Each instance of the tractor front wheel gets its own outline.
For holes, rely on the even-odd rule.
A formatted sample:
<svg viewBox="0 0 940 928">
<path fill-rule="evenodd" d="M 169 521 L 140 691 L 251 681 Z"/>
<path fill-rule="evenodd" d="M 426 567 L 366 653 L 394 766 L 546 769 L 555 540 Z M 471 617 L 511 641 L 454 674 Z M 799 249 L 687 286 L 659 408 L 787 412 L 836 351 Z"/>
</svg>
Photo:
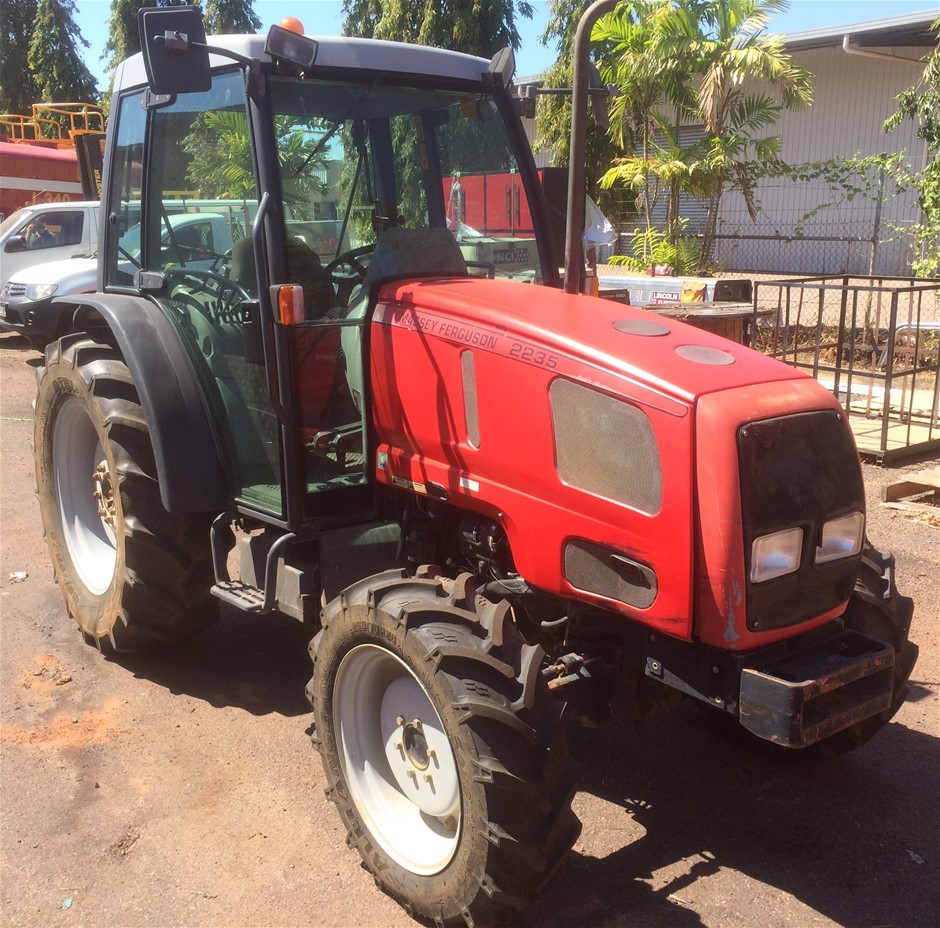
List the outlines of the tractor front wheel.
<svg viewBox="0 0 940 928">
<path fill-rule="evenodd" d="M 508 603 L 493 603 L 474 594 L 470 578 L 410 577 L 394 570 L 355 584 L 325 607 L 322 630 L 310 645 L 315 668 L 307 691 L 315 714 L 315 739 L 328 778 L 328 797 L 336 804 L 354 846 L 379 885 L 413 914 L 439 923 L 481 926 L 495 922 L 506 909 L 520 909 L 546 880 L 577 837 L 581 826 L 570 807 L 577 774 L 559 729 L 561 706 L 550 694 L 541 676 L 542 648 L 527 644 L 515 628 Z"/>
</svg>

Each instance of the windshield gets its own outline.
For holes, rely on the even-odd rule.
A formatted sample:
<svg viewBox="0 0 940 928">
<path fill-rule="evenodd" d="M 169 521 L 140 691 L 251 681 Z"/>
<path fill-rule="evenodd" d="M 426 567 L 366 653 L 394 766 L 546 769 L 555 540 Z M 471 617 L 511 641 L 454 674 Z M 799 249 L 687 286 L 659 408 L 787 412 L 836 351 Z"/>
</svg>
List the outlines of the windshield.
<svg viewBox="0 0 940 928">
<path fill-rule="evenodd" d="M 9 216 L 4 219 L 0 223 L 0 238 L 2 238 L 9 230 L 14 228 L 20 221 L 23 214 L 21 210 L 17 210 Z"/>
<path fill-rule="evenodd" d="M 541 276 L 532 215 L 507 130 L 494 101 L 483 94 L 386 85 L 383 79 L 340 83 L 275 78 L 271 84 L 288 243 L 301 243 L 316 254 L 324 266 L 352 260 L 347 268 L 353 281 L 359 283 L 384 232 L 394 228 L 446 231 L 457 244 L 469 273 L 515 278 L 533 283 Z M 434 269 L 427 259 L 414 268 L 395 268 L 394 273 L 429 273 Z"/>
</svg>

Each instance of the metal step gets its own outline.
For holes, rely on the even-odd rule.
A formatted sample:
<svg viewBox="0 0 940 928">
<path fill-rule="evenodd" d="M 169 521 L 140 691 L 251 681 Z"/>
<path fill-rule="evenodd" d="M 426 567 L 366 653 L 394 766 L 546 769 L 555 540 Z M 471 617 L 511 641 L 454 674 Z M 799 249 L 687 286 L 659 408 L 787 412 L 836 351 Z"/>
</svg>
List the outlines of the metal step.
<svg viewBox="0 0 940 928">
<path fill-rule="evenodd" d="M 243 612 L 254 613 L 261 613 L 264 605 L 264 591 L 258 588 L 239 581 L 222 581 L 211 588 L 211 594 L 224 602 L 234 606 Z"/>
</svg>

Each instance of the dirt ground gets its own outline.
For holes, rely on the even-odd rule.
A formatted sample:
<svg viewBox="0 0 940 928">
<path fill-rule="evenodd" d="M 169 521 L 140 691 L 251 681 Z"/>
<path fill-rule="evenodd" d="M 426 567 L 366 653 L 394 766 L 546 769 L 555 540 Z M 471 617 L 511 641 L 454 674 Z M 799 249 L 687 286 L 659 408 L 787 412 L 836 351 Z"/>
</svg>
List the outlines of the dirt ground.
<svg viewBox="0 0 940 928">
<path fill-rule="evenodd" d="M 224 613 L 219 623 L 185 645 L 154 656 L 108 660 L 83 643 L 52 580 L 34 492 L 31 406 L 38 355 L 14 335 L 0 337 L 0 793 L 0 923 L 7 926 L 148 928 L 152 926 L 408 926 L 416 923 L 378 890 L 345 844 L 338 818 L 324 796 L 325 777 L 309 740 L 307 629 L 292 620 Z M 574 806 L 585 824 L 582 836 L 551 884 L 519 923 L 526 928 L 701 926 L 781 928 L 935 926 L 940 908 L 940 595 L 940 528 L 936 519 L 918 518 L 880 506 L 880 487 L 921 469 L 915 465 L 889 471 L 867 466 L 871 537 L 897 554 L 900 586 L 917 601 L 912 637 L 921 647 L 910 699 L 880 736 L 854 754 L 825 763 L 778 762 L 707 731 L 692 705 L 641 724 L 572 735 L 572 750 L 583 762 L 584 780 Z"/>
</svg>

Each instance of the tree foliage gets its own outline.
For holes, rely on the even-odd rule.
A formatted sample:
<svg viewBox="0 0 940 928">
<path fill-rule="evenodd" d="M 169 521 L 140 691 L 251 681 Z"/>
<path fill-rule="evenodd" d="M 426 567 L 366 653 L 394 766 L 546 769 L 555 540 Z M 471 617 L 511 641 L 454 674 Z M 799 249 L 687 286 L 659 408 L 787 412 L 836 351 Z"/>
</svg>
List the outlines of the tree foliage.
<svg viewBox="0 0 940 928">
<path fill-rule="evenodd" d="M 627 150 L 602 179 L 605 186 L 627 185 L 638 192 L 649 229 L 658 184 L 665 184 L 669 198 L 669 230 L 678 217 L 678 193 L 684 189 L 709 200 L 700 271 L 708 262 L 723 193 L 730 188 L 739 189 L 753 217 L 754 165 L 775 159 L 780 149 L 780 137 L 768 133 L 782 109 L 808 105 L 812 101 L 811 76 L 791 61 L 780 36 L 767 33 L 770 15 L 786 8 L 785 0 L 632 0 L 599 21 L 593 33 L 605 78 L 623 89 L 615 104 L 614 139 Z M 682 149 L 677 142 L 682 124 L 704 126 L 704 140 Z"/>
<path fill-rule="evenodd" d="M 31 38 L 36 19 L 38 0 L 0 0 L 0 27 L 2 31 L 2 51 L 3 61 L 0 70 L 0 113 L 28 113 L 31 104 L 38 101 L 40 96 L 39 85 L 29 68 L 28 57 Z"/>
<path fill-rule="evenodd" d="M 674 238 L 674 226 L 678 219 L 679 190 L 688 188 L 697 172 L 679 145 L 679 122 L 695 105 L 689 84 L 692 74 L 689 60 L 662 55 L 660 23 L 671 11 L 670 0 L 638 0 L 602 18 L 596 25 L 591 37 L 599 44 L 600 73 L 605 83 L 617 84 L 619 92 L 611 101 L 609 136 L 618 149 L 632 153 L 617 160 L 600 180 L 603 190 L 625 185 L 639 192 L 636 205 L 643 214 L 647 231 L 653 227 L 652 212 L 662 189 L 668 190 L 667 237 Z M 674 114 L 671 122 L 664 107 Z"/>
<path fill-rule="evenodd" d="M 924 71 L 918 83 L 904 91 L 897 97 L 898 111 L 885 122 L 885 131 L 891 131 L 906 120 L 914 120 L 917 124 L 915 134 L 926 143 L 925 163 L 920 171 L 907 168 L 895 175 L 901 186 L 916 191 L 922 219 L 909 230 L 920 253 L 911 264 L 916 276 L 931 277 L 940 276 L 940 46 L 927 57 Z M 940 17 L 932 25 L 940 39 Z"/>
<path fill-rule="evenodd" d="M 39 0 L 34 29 L 28 55 L 28 66 L 38 86 L 41 101 L 92 101 L 98 98 L 96 81 L 80 56 L 79 47 L 88 47 L 74 20 L 75 7 L 72 0 Z"/>
<path fill-rule="evenodd" d="M 550 0 L 549 6 L 550 16 L 540 41 L 547 46 L 553 44 L 556 50 L 556 62 L 540 76 L 546 88 L 571 88 L 573 83 L 573 48 L 578 23 L 582 14 L 594 0 Z M 599 188 L 599 180 L 620 150 L 595 119 L 589 118 L 585 156 L 585 180 L 588 194 L 599 203 L 605 213 L 617 224 L 622 207 L 612 188 L 603 189 Z M 537 136 L 540 149 L 549 154 L 553 165 L 567 167 L 569 156 L 571 114 L 570 95 L 560 95 L 546 95 L 539 98 L 537 112 Z"/>
<path fill-rule="evenodd" d="M 510 45 L 516 51 L 522 42 L 517 27 L 517 17 L 531 18 L 534 9 L 527 0 L 344 0 L 344 35 L 406 42 L 458 51 L 490 58 L 500 49 Z"/>
<path fill-rule="evenodd" d="M 74 20 L 75 9 L 72 0 L 0 0 L 0 18 L 3 30 L 3 59 L 0 71 L 0 112 L 28 115 L 33 103 L 70 101 L 93 102 L 98 98 L 95 79 L 82 60 L 80 49 L 88 46 Z"/>
<path fill-rule="evenodd" d="M 181 145 L 191 159 L 187 171 L 187 180 L 200 198 L 241 200 L 256 198 L 256 189 L 252 153 L 247 117 L 243 110 L 214 110 L 201 114 Z M 284 166 L 284 197 L 297 219 L 314 218 L 306 212 L 315 194 L 321 194 L 324 188 L 316 169 L 326 166 L 325 156 L 318 151 L 317 143 L 324 130 L 314 118 L 304 132 L 290 117 L 275 117 L 275 129 L 280 163 Z"/>
<path fill-rule="evenodd" d="M 255 33 L 262 25 L 260 18 L 255 13 L 252 0 L 206 0 L 204 7 L 206 30 L 208 34 L 240 34 Z"/>
</svg>

